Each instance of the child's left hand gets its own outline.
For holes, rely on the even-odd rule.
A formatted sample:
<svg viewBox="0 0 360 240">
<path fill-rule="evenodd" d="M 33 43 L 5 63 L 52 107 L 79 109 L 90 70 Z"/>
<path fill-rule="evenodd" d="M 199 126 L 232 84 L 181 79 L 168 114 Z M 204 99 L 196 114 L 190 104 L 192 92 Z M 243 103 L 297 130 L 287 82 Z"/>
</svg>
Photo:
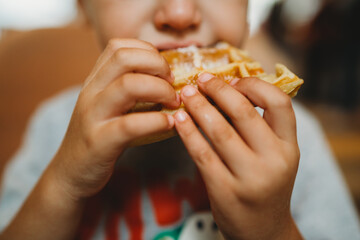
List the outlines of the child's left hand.
<svg viewBox="0 0 360 240">
<path fill-rule="evenodd" d="M 198 85 L 203 94 L 209 96 L 216 104 L 231 120 L 231 126 L 211 103 L 193 87 L 187 86 L 182 90 L 181 97 L 190 115 L 203 131 L 211 142 L 212 147 L 204 138 L 190 117 L 184 112 L 178 112 L 175 116 L 177 130 L 179 134 L 200 171 L 206 185 L 213 214 L 219 228 L 226 239 L 302 239 L 300 235 L 290 213 L 290 201 L 300 156 L 296 133 L 296 121 L 290 98 L 278 88 L 257 78 L 250 78 L 234 81 L 229 85 L 209 74 L 204 74 L 199 77 Z M 252 104 L 254 104 L 264 109 L 263 119 Z"/>
</svg>

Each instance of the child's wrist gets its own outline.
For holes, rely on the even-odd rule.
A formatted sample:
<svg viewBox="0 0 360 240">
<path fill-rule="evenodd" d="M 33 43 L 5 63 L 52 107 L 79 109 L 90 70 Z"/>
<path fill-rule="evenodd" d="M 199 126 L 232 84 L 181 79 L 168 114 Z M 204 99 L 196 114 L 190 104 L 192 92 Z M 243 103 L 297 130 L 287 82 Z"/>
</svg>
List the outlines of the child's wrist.
<svg viewBox="0 0 360 240">
<path fill-rule="evenodd" d="M 41 180 L 42 181 L 41 185 L 42 193 L 55 203 L 57 202 L 61 202 L 65 205 L 70 206 L 82 208 L 85 203 L 86 199 L 81 198 L 72 192 L 70 186 L 60 177 L 58 172 L 50 165 L 44 174 Z"/>
<path fill-rule="evenodd" d="M 66 174 L 63 173 L 67 171 L 61 166 L 61 165 L 56 156 L 46 170 L 42 178 L 43 184 L 43 191 L 50 196 L 56 199 L 60 199 L 64 202 L 71 205 L 78 206 L 83 206 L 86 199 L 81 197 L 80 195 L 76 193 L 75 189 L 70 182 L 72 182 L 68 179 L 66 179 Z"/>
<path fill-rule="evenodd" d="M 59 190 L 66 194 L 68 198 L 75 202 L 82 202 L 98 193 L 106 184 L 111 173 L 107 174 L 106 173 L 102 174 L 103 169 L 99 169 L 98 165 L 91 160 L 91 156 L 84 155 L 80 156 L 69 153 L 68 149 L 60 149 L 52 161 L 48 168 L 49 175 L 53 178 L 52 180 Z M 110 168 L 109 172 L 111 172 Z"/>
<path fill-rule="evenodd" d="M 282 229 L 281 230 L 275 239 L 278 240 L 302 240 L 303 238 L 299 230 L 298 229 L 296 224 L 294 220 L 290 214 L 289 218 L 286 223 L 284 228 Z"/>
</svg>

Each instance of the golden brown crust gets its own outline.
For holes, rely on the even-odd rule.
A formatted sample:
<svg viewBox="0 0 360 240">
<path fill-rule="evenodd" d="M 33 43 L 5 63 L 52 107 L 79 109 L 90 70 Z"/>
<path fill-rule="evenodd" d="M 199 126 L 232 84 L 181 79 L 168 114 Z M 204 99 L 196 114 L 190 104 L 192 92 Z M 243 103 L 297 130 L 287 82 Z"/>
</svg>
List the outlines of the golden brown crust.
<svg viewBox="0 0 360 240">
<path fill-rule="evenodd" d="M 275 68 L 276 74 L 266 74 L 262 68 L 260 63 L 252 60 L 246 52 L 231 46 L 226 43 L 220 43 L 214 48 L 198 48 L 192 45 L 191 47 L 161 52 L 161 54 L 167 60 L 174 75 L 175 79 L 173 86 L 178 93 L 186 85 L 193 85 L 197 87 L 196 82 L 199 75 L 204 72 L 208 72 L 222 79 L 228 83 L 235 78 L 256 77 L 272 84 L 278 87 L 291 97 L 295 96 L 304 81 L 298 77 L 285 66 L 281 64 L 276 64 Z M 137 146 L 151 143 L 163 140 L 176 135 L 176 131 L 172 130 L 167 132 L 153 135 L 139 139 L 131 143 L 131 146 Z M 160 104 L 150 103 L 138 103 L 130 112 L 160 111 L 169 114 L 173 114 L 179 109 L 173 110 L 163 108 Z"/>
</svg>

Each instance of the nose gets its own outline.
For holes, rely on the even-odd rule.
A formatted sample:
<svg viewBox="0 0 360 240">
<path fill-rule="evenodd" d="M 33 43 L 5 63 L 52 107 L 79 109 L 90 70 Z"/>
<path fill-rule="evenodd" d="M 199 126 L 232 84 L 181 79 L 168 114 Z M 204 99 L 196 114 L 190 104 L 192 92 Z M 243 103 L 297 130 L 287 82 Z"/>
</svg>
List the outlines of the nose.
<svg viewBox="0 0 360 240">
<path fill-rule="evenodd" d="M 189 29 L 195 29 L 200 25 L 201 21 L 201 15 L 197 8 L 196 4 L 195 4 L 194 0 L 164 0 L 162 5 L 156 13 L 154 18 L 155 26 L 160 30 L 171 30 L 171 29 L 179 31 L 183 31 Z"/>
</svg>

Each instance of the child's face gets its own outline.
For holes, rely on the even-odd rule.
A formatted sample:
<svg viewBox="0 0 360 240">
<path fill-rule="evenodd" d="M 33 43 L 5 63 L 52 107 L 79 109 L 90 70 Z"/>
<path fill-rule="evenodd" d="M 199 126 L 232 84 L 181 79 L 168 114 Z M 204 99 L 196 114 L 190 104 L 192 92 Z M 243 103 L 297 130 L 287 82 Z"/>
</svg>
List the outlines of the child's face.
<svg viewBox="0 0 360 240">
<path fill-rule="evenodd" d="M 103 48 L 111 38 L 135 38 L 150 42 L 160 50 L 186 46 L 194 44 L 201 46 L 208 46 L 220 41 L 226 41 L 236 46 L 240 46 L 247 35 L 248 31 L 247 18 L 247 0 L 83 0 L 86 11 L 90 21 L 95 28 Z"/>
</svg>

